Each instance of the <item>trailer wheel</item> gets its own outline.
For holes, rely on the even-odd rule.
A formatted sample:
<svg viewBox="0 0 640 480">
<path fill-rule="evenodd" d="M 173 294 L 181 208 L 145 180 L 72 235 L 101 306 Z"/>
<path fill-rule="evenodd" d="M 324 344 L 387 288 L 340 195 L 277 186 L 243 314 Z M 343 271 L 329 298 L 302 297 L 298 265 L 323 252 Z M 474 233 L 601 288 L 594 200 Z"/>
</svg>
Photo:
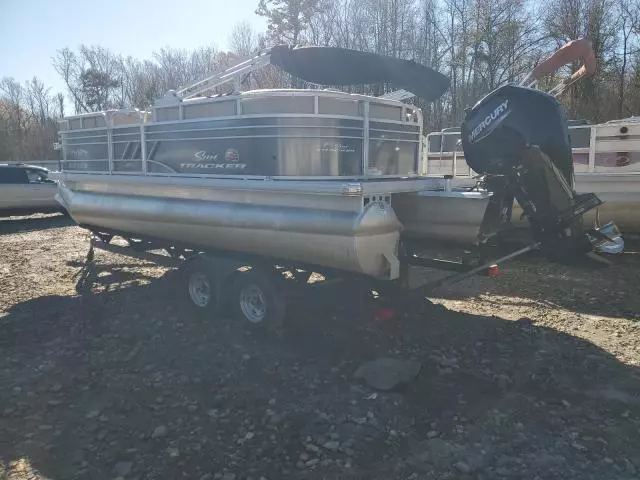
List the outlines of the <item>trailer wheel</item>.
<svg viewBox="0 0 640 480">
<path fill-rule="evenodd" d="M 194 311 L 202 314 L 215 312 L 217 305 L 215 282 L 211 269 L 211 265 L 207 262 L 199 259 L 195 259 L 188 262 L 185 267 L 184 278 L 184 288 L 186 291 L 187 300 Z"/>
<path fill-rule="evenodd" d="M 232 312 L 235 317 L 253 327 L 281 328 L 286 314 L 286 306 L 284 296 L 278 288 L 278 279 L 253 269 L 237 273 L 233 288 L 233 303 Z"/>
</svg>

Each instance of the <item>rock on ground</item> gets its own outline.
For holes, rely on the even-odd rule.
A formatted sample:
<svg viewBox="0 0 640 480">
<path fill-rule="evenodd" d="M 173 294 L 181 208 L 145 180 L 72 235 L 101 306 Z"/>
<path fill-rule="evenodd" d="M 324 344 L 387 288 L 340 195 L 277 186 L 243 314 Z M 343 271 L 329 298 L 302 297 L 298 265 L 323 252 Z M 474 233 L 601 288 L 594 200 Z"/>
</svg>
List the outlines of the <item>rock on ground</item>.
<svg viewBox="0 0 640 480">
<path fill-rule="evenodd" d="M 392 390 L 400 386 L 405 385 L 413 380 L 419 374 L 421 367 L 420 362 L 390 358 L 379 358 L 377 360 L 366 362 L 359 367 L 354 374 L 354 378 L 363 380 L 369 385 L 374 388 L 385 391 Z"/>
</svg>

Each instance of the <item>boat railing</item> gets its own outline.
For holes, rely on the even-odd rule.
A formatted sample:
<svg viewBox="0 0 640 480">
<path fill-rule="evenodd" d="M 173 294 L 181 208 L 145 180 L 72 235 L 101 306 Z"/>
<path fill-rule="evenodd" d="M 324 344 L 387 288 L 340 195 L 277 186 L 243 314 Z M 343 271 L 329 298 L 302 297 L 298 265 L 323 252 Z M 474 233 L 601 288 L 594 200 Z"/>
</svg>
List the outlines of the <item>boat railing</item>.
<svg viewBox="0 0 640 480">
<path fill-rule="evenodd" d="M 422 117 L 419 109 L 398 101 L 321 90 L 279 91 L 249 91 L 240 95 L 207 97 L 175 102 L 159 102 L 149 113 L 135 110 L 98 112 L 65 118 L 61 124 L 62 168 L 66 172 L 120 175 L 183 175 L 203 177 L 276 178 L 392 178 L 418 175 L 422 153 Z M 221 161 L 227 154 L 250 158 L 252 148 L 245 147 L 254 141 L 279 141 L 278 160 L 284 162 L 286 171 L 248 175 L 250 169 L 218 169 L 216 162 L 229 165 L 237 160 Z M 307 167 L 304 163 L 292 142 L 313 144 L 311 154 L 319 157 L 320 148 L 329 148 L 323 158 L 328 158 L 332 166 Z M 187 172 L 175 167 L 175 161 L 165 162 L 168 146 L 182 143 L 183 151 L 173 148 L 177 155 L 183 155 L 178 164 L 185 165 L 199 161 L 198 168 L 193 167 Z M 196 152 L 198 142 L 218 142 L 224 145 L 217 161 L 210 159 L 207 152 Z M 393 170 L 392 155 L 404 157 L 402 169 Z M 346 160 L 354 165 L 345 171 L 342 165 Z M 203 153 L 203 158 L 194 158 L 195 153 Z M 213 169 L 199 168 L 203 166 L 217 166 Z"/>
<path fill-rule="evenodd" d="M 589 124 L 569 126 L 575 173 L 580 174 L 640 174 L 640 122 L 619 120 L 614 122 L 593 125 Z M 430 133 L 426 135 L 421 168 L 421 174 L 427 176 L 451 175 L 457 178 L 472 178 L 478 175 L 466 165 L 460 141 L 461 134 L 459 127 Z"/>
</svg>

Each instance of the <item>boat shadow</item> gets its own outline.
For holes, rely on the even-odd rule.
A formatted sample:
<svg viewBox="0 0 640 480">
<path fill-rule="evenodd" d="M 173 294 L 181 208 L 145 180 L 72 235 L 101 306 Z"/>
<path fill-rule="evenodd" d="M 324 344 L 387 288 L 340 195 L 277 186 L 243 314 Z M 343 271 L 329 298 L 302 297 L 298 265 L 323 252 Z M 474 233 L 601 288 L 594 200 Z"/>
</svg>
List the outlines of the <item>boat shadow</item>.
<svg viewBox="0 0 640 480">
<path fill-rule="evenodd" d="M 66 215 L 60 214 L 43 215 L 39 215 L 4 218 L 0 218 L 0 235 L 7 234 L 23 233 L 40 230 L 68 227 L 76 224 L 72 218 Z"/>
<path fill-rule="evenodd" d="M 470 428 L 483 429 L 496 410 L 518 410 L 520 404 L 543 405 L 541 415 L 517 416 L 519 434 L 554 438 L 555 433 L 544 417 L 570 403 L 572 414 L 564 420 L 563 429 L 581 428 L 584 411 L 597 431 L 600 420 L 607 419 L 607 430 L 593 434 L 615 445 L 634 445 L 632 430 L 618 425 L 640 416 L 640 371 L 586 340 L 528 322 L 464 313 L 433 305 L 425 314 L 385 320 L 352 311 L 349 289 L 334 286 L 316 289 L 312 296 L 294 305 L 284 330 L 277 332 L 252 329 L 227 318 L 196 318 L 179 301 L 177 271 L 170 271 L 150 283 L 144 274 L 116 273 L 109 288 L 94 284 L 80 296 L 44 296 L 13 305 L 1 319 L 0 398 L 3 432 L 0 441 L 0 465 L 27 458 L 33 468 L 52 478 L 108 478 L 126 450 L 146 452 L 137 458 L 133 470 L 143 472 L 153 468 L 167 478 L 196 478 L 224 467 L 224 455 L 211 455 L 210 451 L 223 451 L 227 441 L 203 422 L 201 413 L 214 408 L 262 412 L 271 401 L 290 420 L 279 427 L 275 443 L 299 442 L 300 431 L 319 410 L 340 416 L 342 409 L 374 409 L 378 418 L 406 427 L 406 434 L 415 440 L 427 439 L 430 431 L 454 429 L 462 416 L 470 420 Z M 384 355 L 421 361 L 423 370 L 415 381 L 395 395 L 396 403 L 361 403 L 372 392 L 351 377 L 359 364 Z M 208 448 L 190 452 L 189 464 L 176 465 L 166 453 L 164 442 L 150 442 L 149 435 L 158 425 L 158 414 L 164 424 L 185 429 L 184 435 L 196 428 L 209 436 Z M 380 478 L 390 478 L 374 448 L 355 460 L 353 469 L 380 467 Z M 273 476 L 289 463 L 282 453 L 266 449 L 264 456 L 272 456 L 279 470 L 264 472 Z M 368 431 L 377 441 L 387 437 L 384 429 Z M 396 455 L 411 455 L 406 445 Z M 261 421 L 256 422 L 255 435 L 261 435 Z M 235 446 L 241 457 L 245 447 Z M 158 394 L 166 398 L 158 405 Z M 98 270 L 114 268 L 103 264 Z"/>
</svg>

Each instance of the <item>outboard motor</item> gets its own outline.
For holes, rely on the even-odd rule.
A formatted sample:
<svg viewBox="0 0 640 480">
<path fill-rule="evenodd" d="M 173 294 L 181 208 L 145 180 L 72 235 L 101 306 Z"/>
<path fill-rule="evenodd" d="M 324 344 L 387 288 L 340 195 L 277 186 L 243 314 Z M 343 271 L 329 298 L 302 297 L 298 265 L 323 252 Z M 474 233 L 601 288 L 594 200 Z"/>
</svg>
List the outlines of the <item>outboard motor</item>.
<svg viewBox="0 0 640 480">
<path fill-rule="evenodd" d="M 589 236 L 582 233 L 582 214 L 602 203 L 595 194 L 577 194 L 573 189 L 573 161 L 567 123 L 560 104 L 553 96 L 541 91 L 514 85 L 506 85 L 489 94 L 468 111 L 462 127 L 462 143 L 467 163 L 477 173 L 486 175 L 489 182 L 501 176 L 510 193 L 516 198 L 531 225 L 534 238 L 551 257 L 563 257 L 571 253 L 585 253 L 593 249 Z"/>
<path fill-rule="evenodd" d="M 584 233 L 581 215 L 603 203 L 594 193 L 577 194 L 573 188 L 574 176 L 572 152 L 567 121 L 560 104 L 556 99 L 571 85 L 583 77 L 595 73 L 595 56 L 590 43 L 584 38 L 568 43 L 539 65 L 518 85 L 506 85 L 491 92 L 468 111 L 462 127 L 462 143 L 467 163 L 477 173 L 485 176 L 485 184 L 490 188 L 496 185 L 504 201 L 511 201 L 515 197 L 529 221 L 534 239 L 551 259 L 567 258 L 589 252 L 597 244 L 611 239 L 595 228 Z M 553 72 L 562 66 L 582 58 L 582 67 L 547 93 L 532 88 L 540 78 Z"/>
</svg>

